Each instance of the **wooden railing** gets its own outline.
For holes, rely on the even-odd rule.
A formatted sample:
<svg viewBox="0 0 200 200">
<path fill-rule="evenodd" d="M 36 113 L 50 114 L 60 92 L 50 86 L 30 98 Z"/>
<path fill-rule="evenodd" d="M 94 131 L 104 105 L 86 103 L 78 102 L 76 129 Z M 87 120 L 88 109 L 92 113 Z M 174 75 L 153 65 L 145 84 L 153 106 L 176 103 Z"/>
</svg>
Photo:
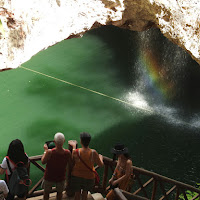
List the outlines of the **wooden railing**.
<svg viewBox="0 0 200 200">
<path fill-rule="evenodd" d="M 41 185 L 42 182 L 44 178 L 44 176 L 42 176 L 38 181 L 32 188 L 32 189 L 29 190 L 28 195 L 27 197 L 38 196 L 43 194 L 43 190 L 37 190 Z M 37 162 L 40 161 L 41 161 L 42 155 L 37 155 L 39 156 L 35 156 L 29 157 L 30 161 L 30 163 L 34 165 L 40 170 L 44 173 L 45 169 L 42 165 Z M 29 172 L 31 177 L 31 172 L 29 167 Z"/>
<path fill-rule="evenodd" d="M 191 200 L 194 200 L 200 197 L 200 190 L 194 187 L 189 185 L 160 175 L 137 167 L 133 166 L 133 179 L 128 191 L 122 191 L 117 188 L 114 190 L 116 195 L 119 200 L 130 200 L 128 199 L 137 200 L 165 200 L 163 199 L 169 200 L 173 200 L 171 199 L 178 200 L 181 193 L 183 195 L 185 200 L 188 200 L 186 193 L 186 191 L 196 192 L 198 194 Z M 116 163 L 117 162 L 107 157 L 103 157 L 104 159 L 104 163 L 102 179 L 101 183 L 97 186 L 95 186 L 94 190 L 103 194 L 106 195 L 109 189 L 108 181 L 110 177 L 109 178 L 109 174 L 113 173 Z M 43 194 L 43 190 L 37 190 L 42 183 L 43 177 L 40 177 L 37 183 L 29 190 L 28 197 L 37 196 Z M 34 156 L 30 157 L 30 162 L 43 172 L 45 170 L 42 165 L 38 163 L 41 159 L 42 155 Z M 100 169 L 97 165 L 96 170 Z M 52 192 L 56 190 L 53 188 Z"/>
</svg>

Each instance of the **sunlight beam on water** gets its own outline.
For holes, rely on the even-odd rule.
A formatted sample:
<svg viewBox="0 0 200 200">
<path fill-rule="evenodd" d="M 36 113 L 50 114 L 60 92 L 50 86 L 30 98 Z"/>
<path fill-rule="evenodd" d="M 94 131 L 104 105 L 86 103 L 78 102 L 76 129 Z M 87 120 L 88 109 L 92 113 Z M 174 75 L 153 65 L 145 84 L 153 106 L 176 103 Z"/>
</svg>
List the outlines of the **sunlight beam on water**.
<svg viewBox="0 0 200 200">
<path fill-rule="evenodd" d="M 135 91 L 137 92 L 129 92 L 126 97 L 127 101 L 130 102 L 133 107 L 143 110 L 150 112 L 148 113 L 153 113 L 153 110 L 152 109 L 148 104 L 143 95 L 142 96 L 139 92 Z"/>
<path fill-rule="evenodd" d="M 200 123 L 193 123 L 187 122 L 183 120 L 178 117 L 178 109 L 172 108 L 165 106 L 161 105 L 155 106 L 150 106 L 144 96 L 140 93 L 136 91 L 134 92 L 130 92 L 125 96 L 124 100 L 113 97 L 100 92 L 95 91 L 78 85 L 59 79 L 37 71 L 26 68 L 22 66 L 19 67 L 22 68 L 26 70 L 31 71 L 38 74 L 51 78 L 64 83 L 67 84 L 86 90 L 90 92 L 95 93 L 98 95 L 104 96 L 104 97 L 112 99 L 120 102 L 133 107 L 141 111 L 143 111 L 147 114 L 157 114 L 165 118 L 168 122 L 178 125 L 186 125 L 190 127 L 196 128 L 200 127 Z"/>
<path fill-rule="evenodd" d="M 138 102 L 141 102 L 141 99 L 136 100 L 138 101 L 132 102 L 128 102 L 124 100 L 116 98 L 100 92 L 84 87 L 80 85 L 75 84 L 61 79 L 55 77 L 42 73 L 35 70 L 30 69 L 22 66 L 19 67 L 22 68 L 26 70 L 30 71 L 34 73 L 41 74 L 39 75 L 45 76 L 52 79 L 59 81 L 72 86 L 77 87 L 81 89 L 86 90 L 86 91 L 94 93 L 98 95 L 104 96 L 104 97 L 112 99 L 120 102 L 126 104 L 133 106 L 136 108 L 137 108 L 146 112 L 152 113 L 150 112 L 152 112 L 150 107 L 145 106 Z"/>
</svg>

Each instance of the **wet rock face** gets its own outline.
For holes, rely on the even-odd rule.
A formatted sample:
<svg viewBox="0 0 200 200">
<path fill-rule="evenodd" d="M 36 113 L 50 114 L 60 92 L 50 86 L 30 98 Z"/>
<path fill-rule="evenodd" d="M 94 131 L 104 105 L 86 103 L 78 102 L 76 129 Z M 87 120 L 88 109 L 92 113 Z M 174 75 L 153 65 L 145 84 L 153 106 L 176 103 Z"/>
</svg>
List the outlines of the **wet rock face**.
<svg viewBox="0 0 200 200">
<path fill-rule="evenodd" d="M 15 68 L 32 57 L 36 53 L 50 46 L 67 38 L 79 37 L 89 30 L 104 25 L 108 25 L 112 24 L 119 27 L 137 31 L 142 31 L 150 28 L 153 26 L 159 28 L 164 35 L 173 42 L 185 49 L 199 64 L 200 62 L 200 4 L 199 0 L 33 0 L 29 1 L 25 0 L 20 0 L 20 2 L 13 0 L 0 0 L 0 69 L 11 68 Z"/>
</svg>

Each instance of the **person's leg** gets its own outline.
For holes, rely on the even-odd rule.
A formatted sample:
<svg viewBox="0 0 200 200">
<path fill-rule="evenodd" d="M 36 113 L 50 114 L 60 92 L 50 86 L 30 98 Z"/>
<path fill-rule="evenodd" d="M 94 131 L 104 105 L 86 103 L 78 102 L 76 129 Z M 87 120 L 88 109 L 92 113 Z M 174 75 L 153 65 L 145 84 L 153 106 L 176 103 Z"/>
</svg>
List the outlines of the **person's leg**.
<svg viewBox="0 0 200 200">
<path fill-rule="evenodd" d="M 57 192 L 56 200 L 57 198 L 57 200 L 61 200 L 62 198 L 62 192 Z"/>
<path fill-rule="evenodd" d="M 48 192 L 44 190 L 44 193 L 43 200 L 49 200 L 49 192 Z"/>
<path fill-rule="evenodd" d="M 74 200 L 80 200 L 81 198 L 80 199 L 81 195 L 81 190 L 76 192 L 75 191 L 75 195 Z"/>
<path fill-rule="evenodd" d="M 80 196 L 82 196 L 82 200 L 87 200 L 88 192 L 89 191 L 82 191 L 82 195 Z"/>
<path fill-rule="evenodd" d="M 63 182 L 57 182 L 56 185 L 57 194 L 56 198 L 57 200 L 61 200 L 62 198 L 62 194 L 66 185 L 65 182 L 66 181 L 61 181 Z"/>
<path fill-rule="evenodd" d="M 26 199 L 26 195 L 25 197 L 21 198 L 18 197 L 18 200 L 25 200 Z"/>
<path fill-rule="evenodd" d="M 18 196 L 18 200 L 25 200 L 27 195 L 28 190 L 26 193 L 19 195 Z"/>
<path fill-rule="evenodd" d="M 72 176 L 71 181 L 71 187 L 72 193 L 73 191 L 75 195 L 74 196 L 74 200 L 80 200 L 81 198 L 81 190 L 82 186 L 81 188 L 82 184 L 82 178 L 78 177 Z"/>
<path fill-rule="evenodd" d="M 93 189 L 95 181 L 94 183 L 95 180 L 93 179 L 83 179 L 83 183 L 82 188 L 83 189 L 82 193 L 81 197 L 82 195 L 82 200 L 87 200 L 88 192 L 89 190 L 91 192 Z"/>
<path fill-rule="evenodd" d="M 49 200 L 49 195 L 52 188 L 53 182 L 51 182 L 44 180 L 44 193 L 43 200 Z"/>
<path fill-rule="evenodd" d="M 10 192 L 9 192 L 6 198 L 6 200 L 14 200 L 14 195 L 11 195 Z"/>
</svg>

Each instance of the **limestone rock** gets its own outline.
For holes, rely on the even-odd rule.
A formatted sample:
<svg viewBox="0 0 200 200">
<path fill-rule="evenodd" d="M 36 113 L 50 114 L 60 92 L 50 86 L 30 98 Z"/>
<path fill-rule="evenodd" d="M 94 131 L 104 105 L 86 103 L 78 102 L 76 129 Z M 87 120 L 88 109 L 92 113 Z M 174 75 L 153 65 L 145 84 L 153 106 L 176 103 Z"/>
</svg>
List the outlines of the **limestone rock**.
<svg viewBox="0 0 200 200">
<path fill-rule="evenodd" d="M 16 68 L 29 59 L 38 52 L 67 38 L 80 37 L 87 31 L 98 26 L 112 24 L 119 27 L 137 31 L 142 31 L 154 26 L 160 29 L 163 34 L 170 40 L 183 48 L 200 64 L 200 15 L 200 4 L 199 0 L 33 0 L 29 1 L 25 0 L 0 0 L 0 69 Z"/>
</svg>

